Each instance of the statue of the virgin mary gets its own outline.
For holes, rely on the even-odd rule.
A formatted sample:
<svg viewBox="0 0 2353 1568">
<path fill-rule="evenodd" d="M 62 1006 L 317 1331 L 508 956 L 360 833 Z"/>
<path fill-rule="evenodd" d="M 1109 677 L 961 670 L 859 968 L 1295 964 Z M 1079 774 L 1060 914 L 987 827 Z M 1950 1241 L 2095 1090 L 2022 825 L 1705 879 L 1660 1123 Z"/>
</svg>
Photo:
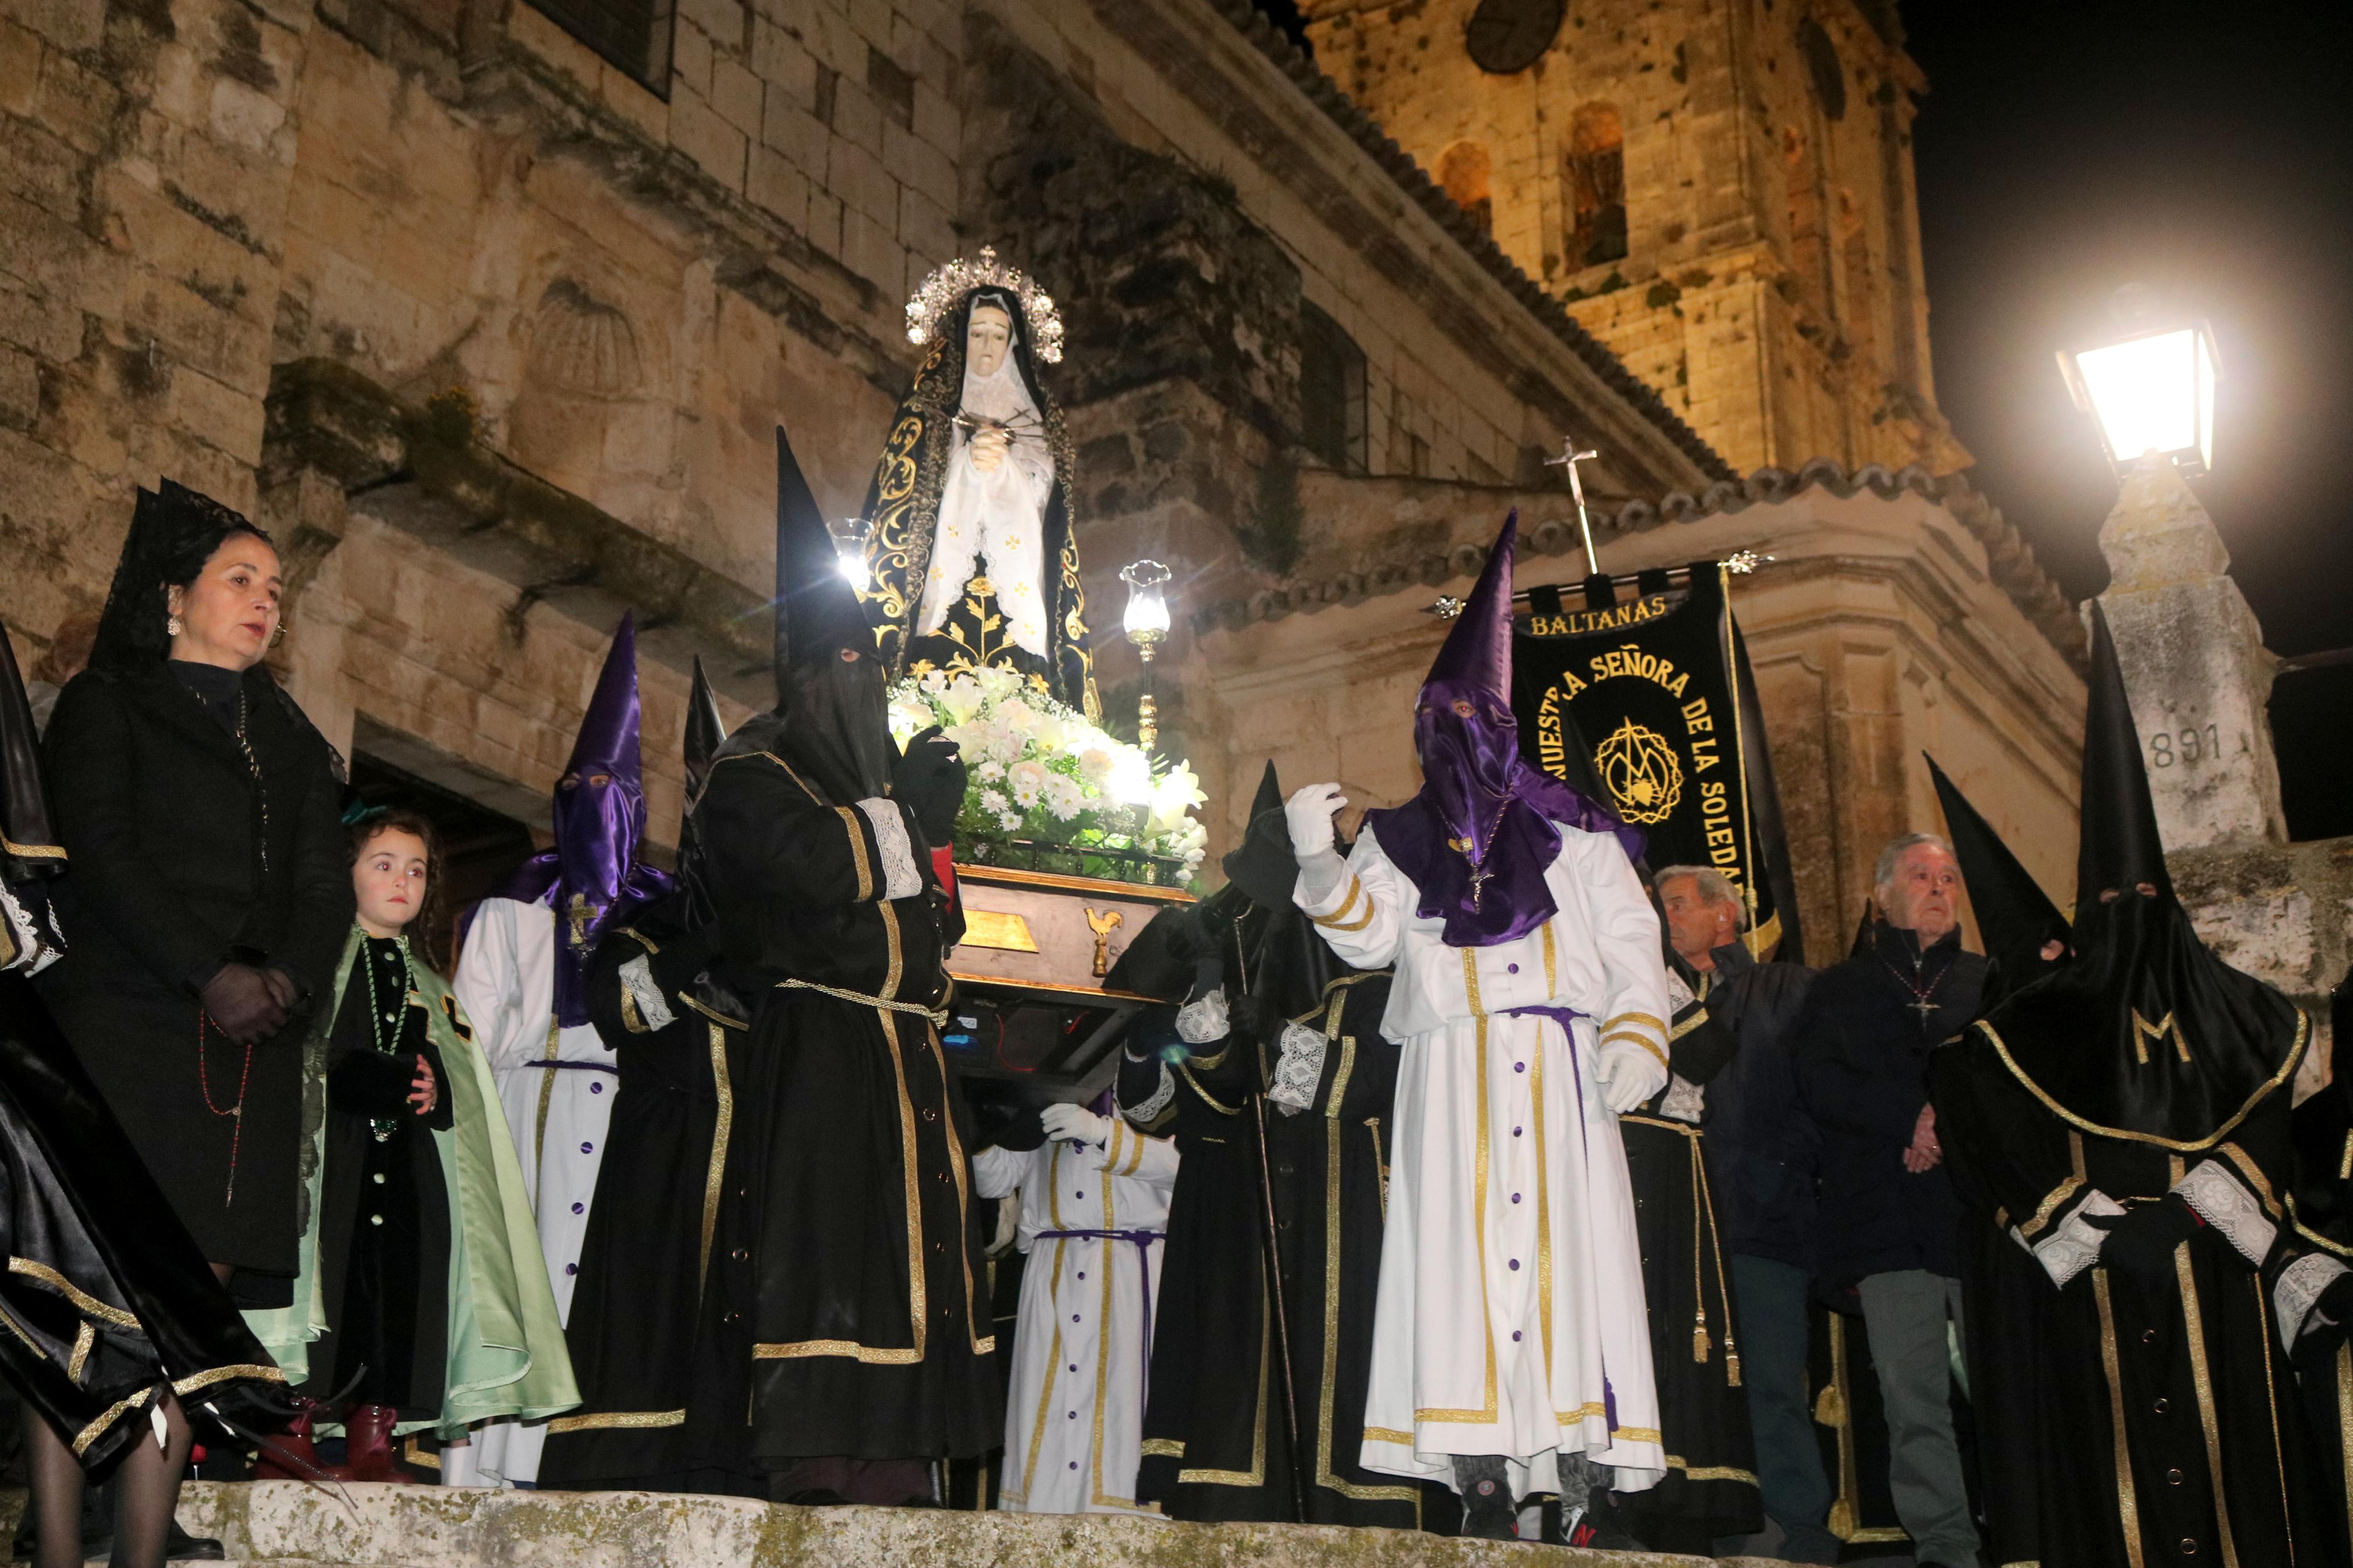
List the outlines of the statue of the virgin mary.
<svg viewBox="0 0 2353 1568">
<path fill-rule="evenodd" d="M 890 677 L 994 667 L 1014 669 L 1041 691 L 1099 719 L 1072 521 L 1071 451 L 1062 417 L 1038 379 L 1038 365 L 1061 358 L 1062 324 L 1051 298 L 985 247 L 975 261 L 958 258 L 933 272 L 907 305 L 908 336 L 930 349 L 899 408 L 866 500 L 868 588 L 863 593 Z"/>
</svg>

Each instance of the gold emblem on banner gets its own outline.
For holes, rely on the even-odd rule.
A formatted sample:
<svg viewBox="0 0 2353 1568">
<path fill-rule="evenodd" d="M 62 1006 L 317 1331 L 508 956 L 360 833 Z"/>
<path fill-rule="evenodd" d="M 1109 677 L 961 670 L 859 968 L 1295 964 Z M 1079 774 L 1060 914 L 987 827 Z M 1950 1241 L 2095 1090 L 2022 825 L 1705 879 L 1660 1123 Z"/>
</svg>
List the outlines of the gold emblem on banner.
<svg viewBox="0 0 2353 1568">
<path fill-rule="evenodd" d="M 1652 825 L 1667 819 L 1682 798 L 1683 784 L 1683 769 L 1672 745 L 1662 735 L 1629 719 L 1599 745 L 1595 756 L 1596 770 L 1610 792 L 1620 814 L 1631 825 Z"/>
</svg>

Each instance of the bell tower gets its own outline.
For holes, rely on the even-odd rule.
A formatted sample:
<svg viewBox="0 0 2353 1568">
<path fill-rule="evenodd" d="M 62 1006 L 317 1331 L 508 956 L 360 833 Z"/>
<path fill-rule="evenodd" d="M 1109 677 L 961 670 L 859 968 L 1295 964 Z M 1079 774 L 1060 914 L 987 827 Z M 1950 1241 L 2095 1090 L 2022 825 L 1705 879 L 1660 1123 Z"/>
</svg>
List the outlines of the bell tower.
<svg viewBox="0 0 2353 1568">
<path fill-rule="evenodd" d="M 1742 472 L 1770 464 L 1793 468 L 1816 457 L 1947 472 L 1969 462 L 1934 402 L 1909 128 L 1926 80 L 1907 54 L 1891 0 L 1308 0 L 1302 6 L 1317 62 L 1521 266 Z"/>
</svg>

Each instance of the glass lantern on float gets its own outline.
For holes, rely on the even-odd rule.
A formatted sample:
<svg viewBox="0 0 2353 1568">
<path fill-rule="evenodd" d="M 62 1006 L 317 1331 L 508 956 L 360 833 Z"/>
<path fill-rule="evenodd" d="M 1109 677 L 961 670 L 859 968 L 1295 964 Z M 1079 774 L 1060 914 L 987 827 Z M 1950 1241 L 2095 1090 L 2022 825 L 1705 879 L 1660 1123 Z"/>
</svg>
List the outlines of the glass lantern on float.
<svg viewBox="0 0 2353 1568">
<path fill-rule="evenodd" d="M 871 588 L 871 574 L 866 557 L 871 524 L 863 517 L 831 520 L 827 525 L 835 548 L 841 574 L 855 592 L 864 595 Z"/>
<path fill-rule="evenodd" d="M 1138 742 L 1148 753 L 1157 740 L 1156 698 L 1152 689 L 1151 667 L 1157 647 L 1169 630 L 1171 623 L 1164 588 L 1173 574 L 1168 567 L 1161 563 L 1145 558 L 1124 567 L 1119 575 L 1131 588 L 1123 624 L 1129 639 L 1136 646 L 1144 668 L 1138 710 Z"/>
<path fill-rule="evenodd" d="M 2220 362 L 2211 327 L 2202 320 L 2164 321 L 2153 319 L 2152 298 L 2145 289 L 2119 290 L 2117 315 L 2133 322 L 2126 331 L 2094 346 L 2058 353 L 2059 364 L 2077 406 L 2092 415 L 2112 467 L 2121 475 L 2150 453 L 2165 458 L 2185 476 L 2203 475 L 2211 468 L 2215 394 Z"/>
</svg>

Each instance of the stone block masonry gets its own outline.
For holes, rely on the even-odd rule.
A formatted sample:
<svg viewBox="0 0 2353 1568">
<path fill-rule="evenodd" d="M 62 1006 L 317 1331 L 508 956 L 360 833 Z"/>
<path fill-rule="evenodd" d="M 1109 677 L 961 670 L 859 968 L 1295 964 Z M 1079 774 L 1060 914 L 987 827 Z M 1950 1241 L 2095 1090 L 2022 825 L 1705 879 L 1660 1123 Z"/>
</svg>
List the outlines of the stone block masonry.
<svg viewBox="0 0 2353 1568">
<path fill-rule="evenodd" d="M 195 1482 L 184 1489 L 180 1521 L 193 1532 L 223 1540 L 230 1561 L 360 1568 L 411 1563 L 449 1568 L 894 1568 L 912 1562 L 931 1568 L 1048 1568 L 1080 1562 L 1097 1568 L 1493 1568 L 1529 1562 L 1524 1545 L 1388 1531 L 1283 1525 L 1193 1525 L 1145 1518 L 947 1512 L 867 1508 L 800 1509 L 742 1500 L 626 1492 L 572 1494 L 350 1483 L 337 1496 L 289 1481 L 231 1485 Z M 1755 1565 L 1762 1562 L 1552 1548 L 1542 1558 L 1563 1568 L 1705 1568 L 1714 1562 Z"/>
</svg>

